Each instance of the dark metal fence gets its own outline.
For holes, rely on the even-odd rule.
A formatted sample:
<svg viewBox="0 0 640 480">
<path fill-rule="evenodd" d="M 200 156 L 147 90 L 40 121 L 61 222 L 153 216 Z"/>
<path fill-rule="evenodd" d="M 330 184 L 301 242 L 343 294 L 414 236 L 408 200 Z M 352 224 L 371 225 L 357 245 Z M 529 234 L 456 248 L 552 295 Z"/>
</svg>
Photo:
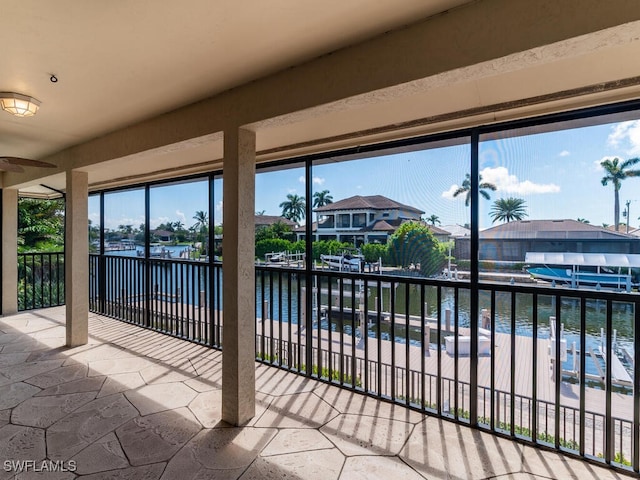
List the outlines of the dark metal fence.
<svg viewBox="0 0 640 480">
<path fill-rule="evenodd" d="M 208 263 L 184 260 L 149 259 L 135 257 L 90 255 L 90 290 L 89 299 L 91 311 L 119 319 L 177 337 L 218 348 L 222 345 L 222 277 L 221 264 L 208 265 Z"/>
<path fill-rule="evenodd" d="M 365 394 L 523 441 L 541 445 L 598 462 L 639 472 L 640 377 L 636 370 L 639 337 L 637 331 L 640 295 L 634 294 L 481 282 L 477 294 L 478 313 L 471 312 L 472 289 L 466 282 L 373 274 L 359 274 L 277 267 L 256 267 L 256 357 L 259 361 Z M 90 307 L 93 311 L 188 340 L 220 348 L 222 344 L 222 265 L 190 261 L 91 255 Z"/>
<path fill-rule="evenodd" d="M 319 271 L 314 271 L 309 279 L 303 270 L 258 267 L 256 271 L 257 312 L 256 357 L 263 362 L 305 374 L 349 389 L 501 434 L 638 472 L 639 411 L 637 363 L 639 295 L 633 294 L 482 282 L 478 292 L 479 315 L 470 313 L 472 291 L 468 282 Z M 311 311 L 306 312 L 306 296 L 311 295 Z"/>
<path fill-rule="evenodd" d="M 65 300 L 64 281 L 64 252 L 46 252 L 44 253 L 24 253 L 18 254 L 18 311 L 63 305 Z"/>
</svg>

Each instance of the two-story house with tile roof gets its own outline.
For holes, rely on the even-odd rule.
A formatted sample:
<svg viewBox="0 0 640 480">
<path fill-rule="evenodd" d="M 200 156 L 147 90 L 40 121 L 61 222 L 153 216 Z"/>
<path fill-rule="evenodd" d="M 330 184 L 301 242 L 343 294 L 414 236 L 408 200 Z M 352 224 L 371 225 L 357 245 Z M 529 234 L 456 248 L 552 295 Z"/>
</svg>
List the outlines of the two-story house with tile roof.
<svg viewBox="0 0 640 480">
<path fill-rule="evenodd" d="M 425 213 L 417 208 L 405 205 L 381 195 L 365 196 L 357 195 L 314 209 L 317 219 L 312 228 L 314 240 L 336 240 L 353 244 L 357 246 L 366 243 L 386 243 L 390 235 L 394 233 L 401 224 L 406 221 L 420 221 L 421 215 Z M 437 228 L 429 226 L 439 240 L 448 238 L 448 233 Z M 295 230 L 299 239 L 303 239 L 305 233 L 304 226 Z"/>
</svg>

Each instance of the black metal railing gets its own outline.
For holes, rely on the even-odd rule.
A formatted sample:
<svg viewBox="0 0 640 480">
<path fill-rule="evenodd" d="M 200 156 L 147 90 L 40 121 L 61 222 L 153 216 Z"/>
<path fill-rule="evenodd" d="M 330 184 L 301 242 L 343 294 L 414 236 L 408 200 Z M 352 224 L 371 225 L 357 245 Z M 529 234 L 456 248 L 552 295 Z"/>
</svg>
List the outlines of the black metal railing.
<svg viewBox="0 0 640 480">
<path fill-rule="evenodd" d="M 65 300 L 64 279 L 64 252 L 45 252 L 41 253 L 18 253 L 18 307 L 19 311 L 63 305 Z"/>
<path fill-rule="evenodd" d="M 471 284 L 454 281 L 319 271 L 307 275 L 303 270 L 268 267 L 256 267 L 257 312 L 256 356 L 260 361 L 305 374 L 359 392 L 526 441 L 540 444 L 625 469 L 638 470 L 638 375 L 634 368 L 637 358 L 638 294 L 491 283 L 480 283 L 478 319 L 470 313 Z M 312 311 L 305 312 L 305 295 L 312 296 Z M 478 375 L 470 378 L 472 361 Z M 471 335 L 475 321 L 477 336 Z"/>
<path fill-rule="evenodd" d="M 472 291 L 469 282 L 374 274 L 363 274 L 258 266 L 256 270 L 256 357 L 259 361 L 411 408 L 533 444 L 539 444 L 618 468 L 638 471 L 640 423 L 639 376 L 636 369 L 639 336 L 636 331 L 640 309 L 637 294 L 480 282 L 477 294 L 478 313 L 471 312 Z M 222 344 L 222 265 L 191 261 L 91 255 L 90 307 L 93 311 L 188 340 L 220 348 Z"/>
<path fill-rule="evenodd" d="M 119 319 L 177 337 L 219 348 L 222 340 L 222 277 L 221 264 L 210 265 L 205 262 L 184 260 L 148 259 L 137 257 L 90 255 L 90 287 L 89 302 L 91 311 Z"/>
</svg>

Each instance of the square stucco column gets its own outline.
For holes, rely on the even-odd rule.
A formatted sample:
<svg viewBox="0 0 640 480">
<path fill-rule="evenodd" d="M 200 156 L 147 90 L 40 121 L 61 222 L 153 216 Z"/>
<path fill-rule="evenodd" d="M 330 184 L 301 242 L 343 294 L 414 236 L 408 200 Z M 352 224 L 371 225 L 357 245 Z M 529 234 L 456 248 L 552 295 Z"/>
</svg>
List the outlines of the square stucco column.
<svg viewBox="0 0 640 480">
<path fill-rule="evenodd" d="M 224 324 L 223 339 L 222 420 L 233 425 L 243 425 L 255 415 L 255 246 L 254 226 L 255 204 L 255 132 L 241 129 L 225 132 L 224 140 L 223 195 L 223 286 Z"/>
<path fill-rule="evenodd" d="M 66 314 L 66 345 L 70 347 L 82 345 L 88 343 L 88 288 L 89 284 L 88 239 L 88 176 L 87 172 L 67 171 L 66 178 L 65 249 L 65 292 Z"/>
<path fill-rule="evenodd" d="M 2 314 L 7 315 L 16 313 L 18 308 L 17 295 L 18 290 L 17 277 L 17 239 L 18 217 L 18 191 L 14 189 L 2 189 Z"/>
</svg>

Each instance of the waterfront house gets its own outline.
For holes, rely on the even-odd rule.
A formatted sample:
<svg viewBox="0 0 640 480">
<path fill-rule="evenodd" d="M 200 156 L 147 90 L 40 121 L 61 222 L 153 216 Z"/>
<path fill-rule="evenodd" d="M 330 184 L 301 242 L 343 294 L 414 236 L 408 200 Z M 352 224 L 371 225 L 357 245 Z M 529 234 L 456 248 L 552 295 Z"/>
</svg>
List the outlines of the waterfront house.
<svg viewBox="0 0 640 480">
<path fill-rule="evenodd" d="M 405 205 L 381 195 L 365 196 L 357 195 L 314 209 L 319 221 L 313 223 L 314 240 L 337 240 L 359 246 L 365 243 L 386 243 L 388 239 L 404 221 L 420 221 L 421 215 L 425 213 L 417 208 Z M 434 231 L 442 238 L 447 234 L 436 227 Z M 304 227 L 296 230 L 300 239 L 304 237 Z"/>
<path fill-rule="evenodd" d="M 255 226 L 256 230 L 263 228 L 269 227 L 275 224 L 280 223 L 289 227 L 293 230 L 294 227 L 296 227 L 296 223 L 286 218 L 281 216 L 263 215 L 255 215 Z"/>
<path fill-rule="evenodd" d="M 160 242 L 171 242 L 174 237 L 175 233 L 167 230 L 161 229 L 157 229 L 152 231 L 153 236 Z"/>
<path fill-rule="evenodd" d="M 480 260 L 495 261 L 524 262 L 526 252 L 566 252 L 589 253 L 640 253 L 640 237 L 612 231 L 606 228 L 585 223 L 570 219 L 560 219 L 558 220 L 525 220 L 509 222 L 486 229 L 479 233 L 480 243 Z M 457 238 L 456 243 L 458 253 L 468 252 L 468 246 L 469 238 Z"/>
</svg>

